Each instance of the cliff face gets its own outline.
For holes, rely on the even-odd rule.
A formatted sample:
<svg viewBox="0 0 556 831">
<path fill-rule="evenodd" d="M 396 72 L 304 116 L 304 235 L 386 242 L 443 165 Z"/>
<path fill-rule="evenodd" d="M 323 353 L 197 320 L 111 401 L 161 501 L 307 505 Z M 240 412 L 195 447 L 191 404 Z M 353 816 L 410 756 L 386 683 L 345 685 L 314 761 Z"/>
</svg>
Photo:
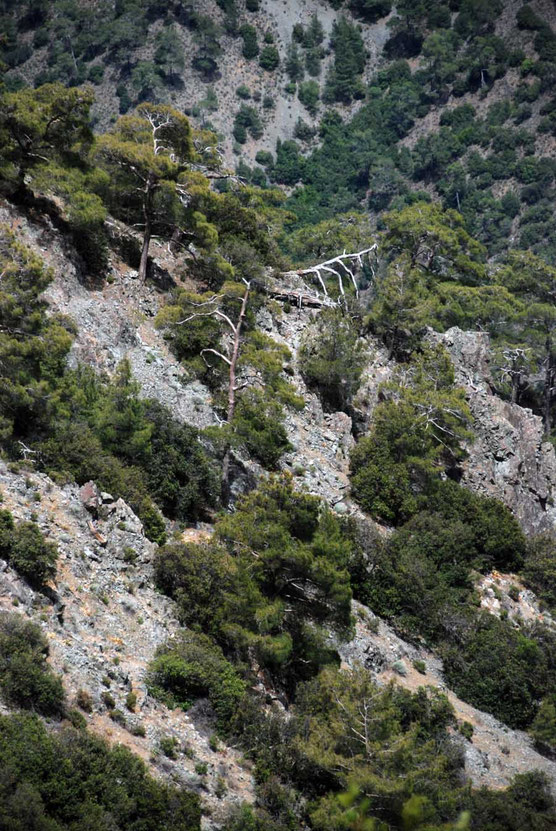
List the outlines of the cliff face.
<svg viewBox="0 0 556 831">
<path fill-rule="evenodd" d="M 500 499 L 513 511 L 527 534 L 537 534 L 554 528 L 556 524 L 556 458 L 554 447 L 543 439 L 542 420 L 528 409 L 502 400 L 492 393 L 489 383 L 488 352 L 488 335 L 476 332 L 464 332 L 455 328 L 446 332 L 440 339 L 450 353 L 456 372 L 456 382 L 466 388 L 468 401 L 473 415 L 475 440 L 468 448 L 469 458 L 465 464 L 463 482 L 473 490 Z"/>
</svg>

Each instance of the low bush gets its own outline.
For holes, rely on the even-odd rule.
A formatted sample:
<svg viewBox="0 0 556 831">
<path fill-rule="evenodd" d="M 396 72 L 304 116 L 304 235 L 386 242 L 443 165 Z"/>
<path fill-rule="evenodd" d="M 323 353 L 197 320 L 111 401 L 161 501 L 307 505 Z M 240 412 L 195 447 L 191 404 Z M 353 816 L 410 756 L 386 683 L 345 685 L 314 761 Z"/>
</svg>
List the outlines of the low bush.
<svg viewBox="0 0 556 831">
<path fill-rule="evenodd" d="M 0 824 L 3 828 L 23 831 L 32 828 L 53 831 L 96 829 L 136 828 L 145 831 L 200 831 L 200 808 L 198 796 L 186 789 L 164 784 L 150 776 L 143 761 L 121 745 L 112 746 L 82 729 L 76 729 L 67 724 L 58 732 L 50 734 L 39 718 L 30 714 L 0 716 L 0 768 L 3 774 L 0 780 Z"/>
<path fill-rule="evenodd" d="M 55 575 L 58 552 L 54 544 L 46 541 L 38 525 L 32 522 L 23 522 L 15 524 L 11 513 L 4 509 L 0 509 L 0 556 L 7 560 L 28 582 L 35 586 L 40 587 Z"/>
<path fill-rule="evenodd" d="M 545 534 L 533 539 L 528 548 L 523 570 L 523 578 L 526 583 L 550 609 L 556 608 L 556 542 L 551 534 Z"/>
<path fill-rule="evenodd" d="M 550 658 L 537 641 L 526 632 L 516 631 L 511 625 L 488 614 L 482 614 L 468 620 L 468 629 L 459 632 L 460 638 L 442 650 L 447 684 L 462 698 L 480 709 L 493 713 L 506 724 L 515 728 L 526 728 L 537 716 L 538 702 L 555 681 L 548 663 Z"/>
<path fill-rule="evenodd" d="M 0 691 L 4 700 L 8 705 L 36 711 L 46 716 L 61 717 L 64 707 L 64 692 L 60 679 L 52 673 L 46 661 L 48 653 L 48 643 L 38 627 L 18 614 L 0 613 Z"/>
<path fill-rule="evenodd" d="M 249 455 L 258 461 L 268 470 L 276 470 L 280 459 L 284 453 L 292 449 L 283 422 L 284 412 L 280 404 L 256 390 L 250 390 L 242 395 L 237 405 L 234 420 L 234 433 L 233 442 L 246 450 Z"/>
<path fill-rule="evenodd" d="M 222 652 L 207 636 L 183 630 L 178 637 L 159 648 L 156 655 L 149 668 L 148 684 L 150 692 L 171 706 L 177 705 L 187 708 L 198 698 L 207 697 L 212 705 L 220 728 L 225 729 L 228 725 L 245 692 L 245 685 L 233 667 L 224 657 Z"/>
<path fill-rule="evenodd" d="M 317 390 L 326 409 L 330 411 L 347 410 L 359 386 L 366 351 L 355 326 L 350 319 L 337 310 L 325 310 L 319 315 L 317 332 L 311 331 L 303 340 L 299 354 L 299 359 L 302 375 L 308 386 Z"/>
</svg>

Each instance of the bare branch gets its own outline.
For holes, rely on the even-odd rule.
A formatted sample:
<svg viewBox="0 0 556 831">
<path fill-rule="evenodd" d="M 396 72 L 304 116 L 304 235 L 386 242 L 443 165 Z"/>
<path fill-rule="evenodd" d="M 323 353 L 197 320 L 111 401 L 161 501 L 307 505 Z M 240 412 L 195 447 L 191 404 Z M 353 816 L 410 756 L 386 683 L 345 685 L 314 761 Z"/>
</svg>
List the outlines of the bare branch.
<svg viewBox="0 0 556 831">
<path fill-rule="evenodd" d="M 344 249 L 343 253 L 323 262 L 305 269 L 298 270 L 296 274 L 303 275 L 311 274 L 316 276 L 322 287 L 326 297 L 328 293 L 322 277 L 322 272 L 331 272 L 337 277 L 340 291 L 342 298 L 345 294 L 341 273 L 332 266 L 342 267 L 350 277 L 353 284 L 357 296 L 359 292 L 353 266 L 361 269 L 371 253 L 377 251 L 377 244 L 375 243 L 370 247 L 354 253 L 347 253 Z M 348 267 L 347 263 L 351 264 L 352 268 Z"/>
<path fill-rule="evenodd" d="M 230 359 L 218 351 L 212 348 L 204 348 L 200 353 L 204 360 L 204 353 L 210 352 L 214 354 L 225 362 L 229 366 L 233 365 Z M 206 366 L 210 366 L 206 360 L 205 359 Z"/>
</svg>

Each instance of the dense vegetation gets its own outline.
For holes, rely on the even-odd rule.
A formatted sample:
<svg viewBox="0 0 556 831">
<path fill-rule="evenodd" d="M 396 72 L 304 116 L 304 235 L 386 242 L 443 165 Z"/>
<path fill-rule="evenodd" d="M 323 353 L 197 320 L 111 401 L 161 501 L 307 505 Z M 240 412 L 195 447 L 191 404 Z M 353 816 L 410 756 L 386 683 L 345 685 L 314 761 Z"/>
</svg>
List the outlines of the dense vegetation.
<svg viewBox="0 0 556 831">
<path fill-rule="evenodd" d="M 109 747 L 105 742 L 66 723 L 55 733 L 49 732 L 39 718 L 31 713 L 0 716 L 0 761 L 3 773 L 0 785 L 0 826 L 18 831 L 34 828 L 46 831 L 82 831 L 105 828 L 120 829 L 190 831 L 200 828 L 200 809 L 197 795 L 162 784 L 148 775 L 145 763 L 122 746 Z"/>
<path fill-rule="evenodd" d="M 45 716 L 60 716 L 64 710 L 64 692 L 60 678 L 51 671 L 46 662 L 49 649 L 47 640 L 38 627 L 25 619 L 20 615 L 1 612 L 0 617 L 0 692 L 3 700 L 11 706 L 28 710 L 33 710 Z"/>
<path fill-rule="evenodd" d="M 338 660 L 328 641 L 327 628 L 349 631 L 351 596 L 347 571 L 350 547 L 338 521 L 330 511 L 323 508 L 317 498 L 294 492 L 291 481 L 274 479 L 240 501 L 234 514 L 220 518 L 216 526 L 215 539 L 208 544 L 197 546 L 174 544 L 159 549 L 155 567 L 158 586 L 177 600 L 183 622 L 189 626 L 197 624 L 229 653 L 244 661 L 254 657 L 261 668 L 268 672 L 276 686 L 283 685 L 291 691 L 297 681 L 314 675 L 321 665 Z"/>
<path fill-rule="evenodd" d="M 339 671 L 338 645 L 352 632 L 351 599 L 354 595 L 407 636 L 434 648 L 443 659 L 447 682 L 458 695 L 513 727 L 528 728 L 543 752 L 556 749 L 555 635 L 546 625 L 516 624 L 478 610 L 476 576 L 494 568 L 518 572 L 551 609 L 556 605 L 553 537 L 528 541 L 504 505 L 466 490 L 458 483 L 474 432 L 470 406 L 436 334 L 454 326 L 485 330 L 491 336 L 493 388 L 501 396 L 541 414 L 547 439 L 555 440 L 556 334 L 553 210 L 554 160 L 537 153 L 536 137 L 553 135 L 554 33 L 527 5 L 516 18 L 532 59 L 493 33 L 501 4 L 462 0 L 400 0 L 390 20 L 384 65 L 365 86 L 367 56 L 358 20 L 370 25 L 391 12 L 392 3 L 380 0 L 340 2 L 329 45 L 318 17 L 294 28 L 286 50 L 249 21 L 260 4 L 221 0 L 222 24 L 182 4 L 128 0 L 91 9 L 72 0 L 4 2 L 2 55 L 8 69 L 0 96 L 0 189 L 29 218 L 45 212 L 76 250 L 85 283 L 98 286 L 105 277 L 111 246 L 144 280 L 157 277 L 148 256 L 151 237 L 162 238 L 196 288 L 174 287 L 156 322 L 188 374 L 209 386 L 221 424 L 201 432 L 179 423 L 156 401 L 143 399 L 125 360 L 110 379 L 66 363 L 76 329 L 70 319 L 49 315 L 42 294 L 54 276 L 9 226 L 0 233 L 0 441 L 3 455 L 17 461 L 23 443 L 39 468 L 60 481 L 90 479 L 130 504 L 159 548 L 154 562 L 157 587 L 175 600 L 184 631 L 157 650 L 147 678 L 150 692 L 172 708 L 207 698 L 220 736 L 239 744 L 254 763 L 258 805 L 233 811 L 226 831 L 367 828 L 554 829 L 554 807 L 543 776 L 528 772 L 500 794 L 463 785 L 463 761 L 449 700 L 437 692 L 375 686 L 363 670 Z M 284 424 L 286 410 L 305 406 L 289 380 L 291 353 L 257 327 L 258 313 L 285 314 L 266 300 L 268 273 L 367 246 L 372 234 L 379 238 L 378 256 L 358 273 L 361 296 L 349 295 L 308 328 L 298 354 L 303 378 L 328 411 L 344 410 L 355 417 L 358 442 L 351 456 L 351 495 L 368 515 L 391 529 L 379 538 L 368 521 L 344 521 L 314 497 L 296 491 L 288 478 L 270 477 L 215 520 L 211 540 L 193 545 L 166 538 L 166 519 L 192 523 L 228 506 L 218 475 L 233 452 L 275 472 L 290 446 Z M 200 822 L 197 798 L 151 781 L 139 760 L 68 726 L 50 733 L 36 716 L 21 714 L 0 719 L 0 824 L 10 828 L 196 828 Z M 272 74 L 282 65 L 289 79 L 285 95 L 297 95 L 311 118 L 324 106 L 314 151 L 315 127 L 300 120 L 295 137 L 257 155 L 256 169 L 240 163 L 241 185 L 222 171 L 215 134 L 194 128 L 186 115 L 160 102 L 164 88 L 177 88 L 186 61 L 205 83 L 218 74 L 223 32 L 238 40 L 244 58 Z M 38 628 L 14 615 L 0 617 L 0 691 L 7 704 L 56 718 L 65 715 L 63 688 L 46 663 L 47 643 Z M 56 552 L 34 523 L 19 523 L 0 511 L 0 556 L 39 589 L 55 574 Z M 230 121 L 237 146 L 260 138 L 272 99 L 242 85 Z M 364 432 L 358 396 L 365 362 L 378 341 L 396 368 L 381 389 L 369 429 Z M 91 86 L 101 83 L 105 65 L 117 74 L 120 115 L 102 136 L 93 136 Z M 511 72 L 519 77 L 512 99 L 494 102 L 481 114 L 464 96 L 482 97 Z M 34 50 L 43 50 L 46 66 L 28 88 L 19 73 Z M 440 110 L 438 129 L 402 146 L 418 119 Z M 109 214 L 142 231 L 111 240 L 105 220 Z M 190 30 L 196 47 L 184 56 L 180 26 Z M 219 106 L 209 87 L 196 115 Z M 355 100 L 363 103 L 349 122 L 339 112 Z M 239 332 L 233 377 L 228 342 Z M 133 50 L 147 45 L 153 60 L 136 60 Z M 288 199 L 269 182 L 295 187 Z"/>
<path fill-rule="evenodd" d="M 332 3 L 339 13 L 328 38 L 317 16 L 293 27 L 289 43 L 278 47 L 270 30 L 254 26 L 249 3 L 244 9 L 234 0 L 221 4 L 225 17 L 223 25 L 189 5 L 131 0 L 114 5 L 104 2 L 94 12 L 75 0 L 31 3 L 28 7 L 5 0 L 1 10 L 5 38 L 1 49 L 10 90 L 22 86 L 30 56 L 39 51 L 41 71 L 32 70 L 34 85 L 61 82 L 74 88 L 83 83 L 102 84 L 106 65 L 115 73 L 121 113 L 146 100 L 162 100 L 166 92 L 176 90 L 187 64 L 206 82 L 218 76 L 224 34 L 240 41 L 242 54 L 273 73 L 282 60 L 289 78 L 284 94 L 296 94 L 313 117 L 322 101 L 326 107 L 319 124 L 320 147 L 307 156 L 305 149 L 315 130 L 298 133 L 301 144 L 289 141 L 277 145 L 276 162 L 257 167 L 252 174 L 259 185 L 269 179 L 293 185 L 303 183 L 290 202 L 300 224 L 311 224 L 342 211 L 367 207 L 374 213 L 413 202 L 417 190 L 425 184 L 446 206 L 462 211 L 468 230 L 487 245 L 490 253 L 501 253 L 512 236 L 517 247 L 529 248 L 554 261 L 554 218 L 551 196 L 555 173 L 553 158 L 536 151 L 536 145 L 554 134 L 555 35 L 548 22 L 526 4 L 509 17 L 503 35 L 494 32 L 503 10 L 501 3 L 484 4 L 473 0 L 453 0 L 440 4 L 427 0 L 403 0 L 388 21 L 389 36 L 384 47 L 385 65 L 365 85 L 361 79 L 368 59 L 359 28 L 344 15 L 348 9 L 365 27 L 383 19 L 392 9 L 390 0 L 372 0 Z M 260 137 L 272 99 L 255 89 L 252 104 L 239 106 L 233 132 L 240 152 L 248 130 L 254 138 Z M 407 147 L 398 143 L 435 107 L 441 108 L 439 123 Z M 337 104 L 363 99 L 362 107 L 352 119 L 343 119 Z M 197 115 L 219 108 L 213 91 L 194 104 Z M 184 55 L 180 30 L 192 37 L 194 49 Z M 321 64 L 328 48 L 333 56 L 327 74 L 321 73 Z M 507 78 L 512 90 L 501 99 L 496 91 Z M 488 96 L 492 102 L 485 113 L 478 116 L 478 105 Z M 147 48 L 150 59 L 136 51 Z M 417 59 L 416 69 L 408 61 Z"/>
</svg>

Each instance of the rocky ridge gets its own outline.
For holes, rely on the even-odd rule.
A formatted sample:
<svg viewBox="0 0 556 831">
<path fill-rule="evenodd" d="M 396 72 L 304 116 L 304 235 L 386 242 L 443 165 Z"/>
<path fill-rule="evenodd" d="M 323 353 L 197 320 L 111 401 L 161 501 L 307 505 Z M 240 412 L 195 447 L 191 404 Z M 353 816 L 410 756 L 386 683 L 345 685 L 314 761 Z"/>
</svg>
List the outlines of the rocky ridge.
<svg viewBox="0 0 556 831">
<path fill-rule="evenodd" d="M 473 417 L 474 442 L 468 446 L 469 457 L 464 466 L 463 483 L 474 491 L 500 499 L 513 511 L 526 533 L 535 534 L 552 529 L 556 526 L 556 456 L 553 445 L 543 440 L 542 420 L 530 410 L 503 400 L 494 395 L 489 385 L 488 352 L 488 335 L 478 332 L 464 332 L 454 328 L 435 338 L 442 342 L 450 354 L 456 373 L 456 382 L 465 388 Z"/>
</svg>

